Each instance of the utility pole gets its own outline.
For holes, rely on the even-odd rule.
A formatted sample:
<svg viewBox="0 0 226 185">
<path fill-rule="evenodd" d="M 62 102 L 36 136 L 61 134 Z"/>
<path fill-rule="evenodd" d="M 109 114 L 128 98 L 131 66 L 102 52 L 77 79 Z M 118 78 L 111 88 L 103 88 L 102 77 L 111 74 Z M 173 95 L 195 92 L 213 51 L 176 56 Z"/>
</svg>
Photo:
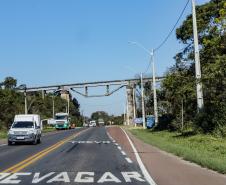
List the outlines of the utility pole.
<svg viewBox="0 0 226 185">
<path fill-rule="evenodd" d="M 183 130 L 184 126 L 184 106 L 183 99 L 182 97 L 182 102 L 181 107 L 182 105 L 181 110 L 181 130 Z"/>
<path fill-rule="evenodd" d="M 27 94 L 25 89 L 24 93 L 25 107 L 25 114 L 28 114 L 27 103 Z"/>
<path fill-rule="evenodd" d="M 151 54 L 152 70 L 153 76 L 152 74 L 153 78 L 153 94 L 154 104 L 154 108 L 155 124 L 157 127 L 158 123 L 158 111 L 157 100 L 156 85 L 155 72 L 154 57 L 154 51 L 152 48 Z"/>
<path fill-rule="evenodd" d="M 146 129 L 145 113 L 145 112 L 144 97 L 144 93 L 143 80 L 143 76 L 142 72 L 140 76 L 141 80 L 141 94 L 142 98 L 141 96 L 142 102 L 142 116 L 143 124 L 143 128 Z"/>
<path fill-rule="evenodd" d="M 196 9 L 195 0 L 192 0 L 192 8 L 193 26 L 194 43 L 195 55 L 195 66 L 196 78 L 196 82 L 197 100 L 197 109 L 199 113 L 199 110 L 203 108 L 204 104 L 203 97 L 202 83 L 200 82 L 201 78 L 201 70 L 200 63 L 199 46 L 198 39 L 197 26 L 196 13 Z"/>
</svg>

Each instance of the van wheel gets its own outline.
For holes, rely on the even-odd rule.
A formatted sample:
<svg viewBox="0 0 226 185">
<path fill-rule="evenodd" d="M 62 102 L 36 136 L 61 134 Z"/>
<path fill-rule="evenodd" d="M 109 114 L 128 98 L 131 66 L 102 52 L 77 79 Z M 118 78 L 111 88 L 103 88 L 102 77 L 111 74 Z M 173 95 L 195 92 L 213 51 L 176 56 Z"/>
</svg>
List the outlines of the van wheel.
<svg viewBox="0 0 226 185">
<path fill-rule="evenodd" d="M 8 141 L 8 146 L 11 146 L 12 144 L 12 142 L 10 141 Z"/>
<path fill-rule="evenodd" d="M 37 141 L 38 145 L 39 144 L 41 143 L 41 139 L 40 137 Z"/>
<path fill-rule="evenodd" d="M 37 138 L 35 138 L 35 140 L 31 143 L 34 145 L 38 144 L 37 143 Z"/>
</svg>

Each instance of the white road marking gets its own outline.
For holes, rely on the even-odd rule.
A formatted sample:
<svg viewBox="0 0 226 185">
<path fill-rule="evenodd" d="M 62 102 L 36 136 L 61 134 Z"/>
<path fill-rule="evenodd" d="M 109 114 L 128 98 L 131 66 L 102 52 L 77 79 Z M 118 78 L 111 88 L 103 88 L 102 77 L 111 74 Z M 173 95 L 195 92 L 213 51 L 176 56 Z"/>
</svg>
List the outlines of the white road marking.
<svg viewBox="0 0 226 185">
<path fill-rule="evenodd" d="M 126 156 L 126 153 L 123 151 L 121 151 L 122 155 Z"/>
<path fill-rule="evenodd" d="M 122 150 L 122 148 L 120 146 L 116 147 L 120 150 Z"/>
<path fill-rule="evenodd" d="M 38 183 L 51 176 L 56 172 L 52 172 L 50 173 L 49 173 L 45 175 L 40 177 L 40 173 L 35 173 L 33 178 L 32 183 L 34 184 Z"/>
<path fill-rule="evenodd" d="M 134 171 L 135 172 L 122 172 L 122 174 L 126 182 L 132 182 L 131 178 L 132 179 L 135 179 L 141 182 L 145 182 L 144 178 L 143 180 L 142 177 L 139 173 Z"/>
<path fill-rule="evenodd" d="M 62 172 L 60 173 L 51 179 L 47 181 L 47 183 L 58 182 L 68 182 L 66 183 L 70 182 L 70 179 L 67 172 Z"/>
<path fill-rule="evenodd" d="M 108 141 L 75 141 L 73 140 L 68 142 L 74 144 L 76 143 L 81 144 L 101 144 L 99 143 L 105 144 L 109 144 L 112 142 Z"/>
<path fill-rule="evenodd" d="M 29 175 L 31 180 L 30 184 L 36 184 L 40 183 L 45 184 L 52 184 L 57 182 L 66 183 L 72 183 L 72 182 L 84 184 L 91 183 L 96 183 L 101 184 L 110 182 L 119 183 L 123 183 L 133 184 L 136 182 L 145 182 L 143 175 L 136 171 L 130 171 L 128 172 L 117 172 L 117 176 L 111 172 L 103 172 L 103 174 L 101 174 L 93 172 L 81 172 L 73 173 L 74 177 L 70 176 L 72 172 L 50 172 L 45 174 L 45 173 L 41 174 L 40 172 L 36 172 L 32 173 L 31 172 L 23 173 L 0 173 L 0 184 L 7 184 L 5 185 L 14 184 L 24 184 L 23 181 L 28 180 L 28 177 L 24 177 Z M 98 174 L 98 178 L 95 177 L 96 174 Z"/>
<path fill-rule="evenodd" d="M 19 176 L 27 176 L 33 174 L 31 173 L 15 173 L 7 177 L 3 180 L 0 181 L 1 184 L 18 184 L 22 181 L 19 179 L 18 180 Z"/>
<path fill-rule="evenodd" d="M 133 163 L 131 159 L 127 157 L 124 159 L 126 159 L 128 163 Z"/>
<path fill-rule="evenodd" d="M 102 176 L 98 181 L 97 183 L 112 182 L 121 183 L 121 181 L 115 176 L 110 172 L 105 172 Z"/>
<path fill-rule="evenodd" d="M 147 181 L 150 185 L 157 185 L 152 178 L 144 165 L 137 151 L 137 150 L 129 137 L 125 130 L 120 127 L 126 136 L 135 154 L 137 161 L 144 176 Z"/>
<path fill-rule="evenodd" d="M 0 173 L 0 180 L 5 178 L 6 177 L 10 175 L 10 173 Z"/>
<path fill-rule="evenodd" d="M 94 177 L 94 172 L 78 172 L 76 176 L 74 181 L 80 183 L 94 183 L 94 179 L 93 175 Z"/>
<path fill-rule="evenodd" d="M 117 146 L 118 146 L 118 143 L 113 143 Z"/>
<path fill-rule="evenodd" d="M 8 144 L 1 144 L 0 147 L 2 146 L 6 146 Z"/>
</svg>

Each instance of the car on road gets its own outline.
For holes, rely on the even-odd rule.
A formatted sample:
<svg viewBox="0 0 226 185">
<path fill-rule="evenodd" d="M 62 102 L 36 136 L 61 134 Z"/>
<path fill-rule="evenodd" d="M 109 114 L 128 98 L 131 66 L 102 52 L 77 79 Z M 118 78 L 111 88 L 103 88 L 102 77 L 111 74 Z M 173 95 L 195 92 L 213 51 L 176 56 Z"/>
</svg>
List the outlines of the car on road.
<svg viewBox="0 0 226 185">
<path fill-rule="evenodd" d="M 96 127 L 96 121 L 95 120 L 91 120 L 89 124 L 89 127 Z"/>
<path fill-rule="evenodd" d="M 42 124 L 40 118 L 40 116 L 35 114 L 22 114 L 20 115 L 15 115 L 14 121 L 8 132 L 8 145 L 12 145 L 14 143 L 24 142 L 28 142 L 34 144 L 40 143 L 41 141 L 42 128 Z"/>
</svg>

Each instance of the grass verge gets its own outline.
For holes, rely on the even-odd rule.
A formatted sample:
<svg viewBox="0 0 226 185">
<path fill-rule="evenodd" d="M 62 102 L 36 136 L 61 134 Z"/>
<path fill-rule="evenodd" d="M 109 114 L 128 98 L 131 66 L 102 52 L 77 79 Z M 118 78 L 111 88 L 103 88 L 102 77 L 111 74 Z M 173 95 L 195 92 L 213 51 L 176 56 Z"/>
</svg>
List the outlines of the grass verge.
<svg viewBox="0 0 226 185">
<path fill-rule="evenodd" d="M 54 131 L 56 131 L 55 127 L 45 127 L 47 128 L 43 128 L 42 133 L 46 133 Z"/>
<path fill-rule="evenodd" d="M 0 139 L 8 138 L 7 137 L 7 131 L 3 130 L 0 130 Z"/>
<path fill-rule="evenodd" d="M 147 130 L 137 129 L 129 129 L 130 132 L 137 137 L 147 143 L 157 147 L 163 150 L 181 157 L 186 160 L 196 163 L 202 166 L 219 172 L 226 175 L 226 139 L 220 138 L 216 138 L 210 135 L 203 135 L 183 136 L 179 133 L 163 131 L 159 131 L 159 132 Z"/>
</svg>

